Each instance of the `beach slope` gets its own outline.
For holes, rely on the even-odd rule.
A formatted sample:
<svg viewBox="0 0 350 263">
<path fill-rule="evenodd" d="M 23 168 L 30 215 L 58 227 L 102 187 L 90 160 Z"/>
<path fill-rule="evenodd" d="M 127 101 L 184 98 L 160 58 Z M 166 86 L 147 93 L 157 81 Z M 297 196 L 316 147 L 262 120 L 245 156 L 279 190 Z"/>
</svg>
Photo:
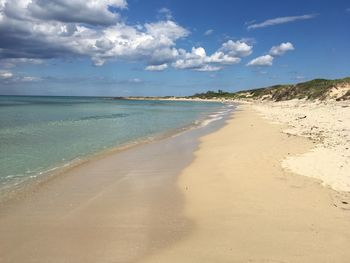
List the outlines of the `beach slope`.
<svg viewBox="0 0 350 263">
<path fill-rule="evenodd" d="M 195 154 L 195 161 L 184 170 L 179 178 L 178 183 L 184 194 L 185 206 L 185 214 L 194 224 L 194 228 L 190 235 L 170 247 L 148 257 L 144 262 L 291 262 L 350 262 L 350 212 L 335 205 L 334 191 L 321 186 L 319 182 L 311 178 L 292 174 L 282 168 L 281 161 L 288 156 L 300 154 L 310 150 L 312 143 L 309 139 L 288 135 L 281 132 L 285 127 L 270 123 L 257 114 L 250 106 L 241 106 L 239 111 L 228 121 L 227 125 L 218 131 L 202 138 L 199 150 Z"/>
</svg>

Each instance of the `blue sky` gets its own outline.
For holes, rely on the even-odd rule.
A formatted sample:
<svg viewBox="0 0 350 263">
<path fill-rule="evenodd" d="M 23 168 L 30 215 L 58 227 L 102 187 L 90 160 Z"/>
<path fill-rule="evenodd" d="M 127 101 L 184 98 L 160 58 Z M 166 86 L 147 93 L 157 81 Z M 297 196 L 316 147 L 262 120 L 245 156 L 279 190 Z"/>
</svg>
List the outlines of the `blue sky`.
<svg viewBox="0 0 350 263">
<path fill-rule="evenodd" d="M 350 2 L 345 0 L 321 1 L 311 0 L 305 1 L 227 1 L 223 0 L 191 1 L 99 0 L 96 5 L 93 0 L 1 0 L 0 5 L 0 94 L 33 95 L 77 95 L 100 96 L 163 95 L 189 95 L 197 92 L 220 89 L 234 91 L 283 83 L 294 83 L 316 78 L 340 78 L 350 75 Z"/>
</svg>

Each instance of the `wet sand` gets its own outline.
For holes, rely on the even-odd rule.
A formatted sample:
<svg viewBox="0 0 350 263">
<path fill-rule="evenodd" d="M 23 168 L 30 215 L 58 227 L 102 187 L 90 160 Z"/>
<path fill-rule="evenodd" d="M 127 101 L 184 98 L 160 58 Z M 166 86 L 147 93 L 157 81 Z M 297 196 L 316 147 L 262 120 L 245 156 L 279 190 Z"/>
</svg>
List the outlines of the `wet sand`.
<svg viewBox="0 0 350 263">
<path fill-rule="evenodd" d="M 141 262 L 196 262 L 200 263 L 227 262 L 318 262 L 350 262 L 350 211 L 337 206 L 336 191 L 323 187 L 316 179 L 292 174 L 282 168 L 281 161 L 288 156 L 300 154 L 312 149 L 312 142 L 305 138 L 287 135 L 281 132 L 285 127 L 269 123 L 249 107 L 241 105 L 241 111 L 236 113 L 223 128 L 202 138 L 199 149 L 195 154 L 195 159 L 181 174 L 178 181 L 179 188 L 184 192 L 185 214 L 193 223 L 193 231 L 170 247 L 159 251 Z"/>
<path fill-rule="evenodd" d="M 183 197 L 176 185 L 176 175 L 193 160 L 193 153 L 198 145 L 198 138 L 204 134 L 216 129 L 221 125 L 220 121 L 203 128 L 191 130 L 178 135 L 147 144 L 140 145 L 122 152 L 107 155 L 74 168 L 57 176 L 18 199 L 4 203 L 0 209 L 0 263 L 17 262 L 85 262 L 134 262 L 148 254 L 166 247 L 186 236 L 191 230 L 192 222 L 183 215 Z"/>
</svg>

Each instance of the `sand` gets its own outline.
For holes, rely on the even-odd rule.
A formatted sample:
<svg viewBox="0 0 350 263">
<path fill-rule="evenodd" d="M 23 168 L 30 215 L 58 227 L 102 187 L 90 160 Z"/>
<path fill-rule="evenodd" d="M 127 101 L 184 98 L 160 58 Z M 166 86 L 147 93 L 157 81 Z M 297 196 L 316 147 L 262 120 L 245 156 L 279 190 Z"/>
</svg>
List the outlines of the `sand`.
<svg viewBox="0 0 350 263">
<path fill-rule="evenodd" d="M 313 177 L 319 179 L 325 185 L 339 191 L 350 192 L 350 101 L 342 101 L 338 102 L 333 100 L 321 101 L 292 100 L 281 102 L 264 102 L 251 104 L 252 107 L 260 112 L 263 116 L 272 121 L 287 125 L 287 128 L 283 131 L 288 134 L 302 136 L 310 138 L 316 143 L 310 151 L 298 156 L 291 156 L 283 161 L 283 166 L 298 174 Z"/>
<path fill-rule="evenodd" d="M 43 185 L 23 199 L 15 201 L 0 209 L 0 262 L 124 262 L 201 262 L 318 262 L 350 262 L 350 211 L 345 199 L 336 192 L 321 185 L 318 180 L 294 174 L 282 166 L 282 162 L 288 157 L 308 152 L 315 145 L 308 139 L 282 133 L 287 127 L 270 123 L 249 106 L 242 105 L 224 127 L 200 138 L 200 148 L 196 148 L 196 136 L 184 135 L 135 148 L 121 153 L 110 155 L 73 169 Z"/>
<path fill-rule="evenodd" d="M 182 214 L 183 203 L 182 194 L 176 186 L 176 175 L 191 162 L 193 153 L 198 144 L 196 139 L 204 132 L 200 129 L 186 132 L 178 136 L 135 147 L 129 150 L 105 155 L 56 176 L 51 180 L 39 185 L 27 194 L 0 206 L 0 263 L 24 262 L 29 263 L 53 263 L 72 262 L 76 263 L 117 262 L 123 263 L 134 262 L 148 254 L 170 245 L 189 233 L 193 223 Z"/>
<path fill-rule="evenodd" d="M 203 137 L 199 149 L 195 154 L 196 158 L 181 174 L 178 181 L 179 188 L 184 192 L 185 215 L 194 222 L 194 229 L 191 234 L 170 247 L 148 257 L 144 262 L 252 262 L 350 262 L 350 212 L 343 208 L 337 207 L 334 201 L 334 191 L 323 187 L 314 179 L 289 173 L 281 165 L 281 161 L 288 156 L 306 152 L 313 146 L 312 142 L 306 139 L 287 135 L 281 132 L 285 127 L 272 124 L 263 119 L 249 106 L 241 106 L 242 111 L 235 114 L 233 119 L 229 120 L 226 126 L 217 132 Z"/>
</svg>

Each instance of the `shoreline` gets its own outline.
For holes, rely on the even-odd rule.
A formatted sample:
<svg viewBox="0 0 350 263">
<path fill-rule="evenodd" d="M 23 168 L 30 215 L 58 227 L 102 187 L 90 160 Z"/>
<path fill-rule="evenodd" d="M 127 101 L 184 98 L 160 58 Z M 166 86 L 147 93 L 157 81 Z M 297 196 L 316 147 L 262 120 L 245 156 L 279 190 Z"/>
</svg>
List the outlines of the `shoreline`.
<svg viewBox="0 0 350 263">
<path fill-rule="evenodd" d="M 309 139 L 297 136 L 289 136 L 282 131 L 287 127 L 266 120 L 249 106 L 241 104 L 230 116 L 202 129 L 195 129 L 107 156 L 72 169 L 63 176 L 59 176 L 28 195 L 26 199 L 16 201 L 0 208 L 0 262 L 61 262 L 65 260 L 77 262 L 142 262 L 146 263 L 181 262 L 349 262 L 350 256 L 347 246 L 350 242 L 350 211 L 343 201 L 350 201 L 340 193 L 324 187 L 315 179 L 294 174 L 281 166 L 285 158 L 307 152 L 314 146 Z"/>
<path fill-rule="evenodd" d="M 173 97 L 165 100 L 205 101 L 209 102 L 234 103 L 238 105 L 247 105 L 256 110 L 266 119 L 271 122 L 286 126 L 283 132 L 291 136 L 300 136 L 313 140 L 314 146 L 310 151 L 299 156 L 290 156 L 283 161 L 283 167 L 299 175 L 315 178 L 321 182 L 323 186 L 328 187 L 345 195 L 350 197 L 350 104 L 350 100 L 336 100 L 335 98 L 323 100 L 318 100 L 294 99 L 282 101 L 276 101 L 261 99 L 221 99 L 179 98 Z M 314 166 L 310 168 L 310 163 L 321 163 L 321 166 Z"/>
<path fill-rule="evenodd" d="M 289 136 L 282 132 L 286 126 L 272 123 L 262 118 L 259 113 L 248 106 L 240 106 L 238 110 L 222 129 L 201 138 L 199 147 L 195 154 L 195 160 L 179 175 L 178 186 L 184 195 L 185 207 L 185 215 L 194 222 L 195 228 L 187 237 L 177 242 L 171 247 L 161 250 L 141 261 L 142 263 L 181 262 L 306 262 L 348 262 L 350 258 L 348 247 L 350 240 L 350 211 L 340 205 L 344 199 L 338 192 L 322 186 L 316 179 L 291 173 L 283 168 L 281 164 L 283 158 L 308 152 L 314 146 L 309 139 L 297 136 Z"/>
<path fill-rule="evenodd" d="M 217 121 L 216 117 L 212 117 L 213 113 L 208 113 L 207 115 L 202 117 L 189 125 L 179 127 L 159 133 L 151 135 L 132 141 L 108 148 L 103 149 L 97 152 L 77 157 L 74 159 L 64 163 L 58 164 L 54 167 L 52 167 L 47 170 L 38 172 L 36 175 L 33 175 L 14 185 L 1 189 L 0 196 L 0 206 L 4 203 L 12 200 L 10 199 L 19 199 L 31 192 L 37 187 L 39 187 L 43 184 L 47 183 L 59 176 L 63 175 L 71 170 L 87 163 L 97 161 L 110 155 L 115 154 L 140 146 L 180 135 L 185 132 L 200 128 L 209 124 L 214 121 Z M 220 114 L 219 118 L 226 118 L 227 112 L 232 110 L 231 109 L 223 108 L 224 112 Z M 235 104 L 231 103 L 229 104 L 233 105 Z"/>
<path fill-rule="evenodd" d="M 207 99 L 195 98 L 177 97 L 173 96 L 175 97 L 130 97 L 116 98 L 118 101 L 118 99 L 125 100 L 130 100 L 153 101 L 179 101 L 198 102 L 208 102 L 227 103 L 231 103 L 235 101 L 223 99 Z"/>
<path fill-rule="evenodd" d="M 197 147 L 199 137 L 220 128 L 224 123 L 225 118 L 202 127 L 193 129 L 165 138 L 102 157 L 70 169 L 35 188 L 22 198 L 10 200 L 0 207 L 0 262 L 61 262 L 65 260 L 77 262 L 111 262 L 133 262 L 158 249 L 168 246 L 187 235 L 192 230 L 192 222 L 182 215 L 182 193 L 178 191 L 175 180 L 178 173 L 192 161 L 194 151 Z"/>
</svg>

